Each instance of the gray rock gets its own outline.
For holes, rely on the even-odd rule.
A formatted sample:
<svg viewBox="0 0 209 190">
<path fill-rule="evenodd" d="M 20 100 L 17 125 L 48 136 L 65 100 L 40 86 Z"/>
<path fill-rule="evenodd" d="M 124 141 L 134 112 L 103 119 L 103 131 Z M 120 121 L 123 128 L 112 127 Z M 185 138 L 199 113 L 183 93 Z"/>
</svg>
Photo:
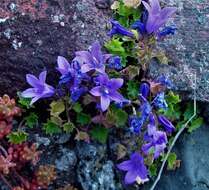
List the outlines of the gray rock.
<svg viewBox="0 0 209 190">
<path fill-rule="evenodd" d="M 115 179 L 113 162 L 107 159 L 106 145 L 96 145 L 83 143 L 79 143 L 76 145 L 77 151 L 77 155 L 80 160 L 77 166 L 77 173 L 78 181 L 81 185 L 83 190 L 119 190 L 122 189 L 118 186 L 116 186 Z"/>
<path fill-rule="evenodd" d="M 61 171 L 64 171 L 69 172 L 71 168 L 72 170 L 75 166 L 77 162 L 77 158 L 75 152 L 64 148 L 60 151 L 62 151 L 62 156 L 60 158 L 56 159 L 55 164 L 57 169 Z"/>
<path fill-rule="evenodd" d="M 156 190 L 177 190 L 181 189 L 190 190 L 209 190 L 209 172 L 208 174 L 209 166 L 209 161 L 208 163 L 209 157 L 208 151 L 209 143 L 209 130 L 208 126 L 203 126 L 191 134 L 183 134 L 180 138 L 176 145 L 175 149 L 174 149 L 178 156 L 178 159 L 182 160 L 181 163 L 181 167 L 175 171 L 165 171 L 159 183 L 156 188 Z M 148 185 L 143 189 L 149 190 Z"/>
<path fill-rule="evenodd" d="M 176 35 L 171 37 L 160 44 L 160 47 L 165 50 L 168 56 L 172 62 L 172 64 L 168 66 L 164 66 L 156 63 L 150 65 L 150 76 L 153 78 L 162 74 L 168 75 L 174 82 L 178 91 L 190 98 L 194 98 L 192 96 L 193 75 L 196 71 L 197 75 L 197 96 L 198 100 L 203 101 L 209 102 L 209 36 L 209 16 L 208 18 L 209 7 L 208 0 L 166 0 L 165 5 L 174 6 L 178 8 L 175 18 L 167 25 L 174 24 L 177 26 L 178 30 Z"/>
</svg>

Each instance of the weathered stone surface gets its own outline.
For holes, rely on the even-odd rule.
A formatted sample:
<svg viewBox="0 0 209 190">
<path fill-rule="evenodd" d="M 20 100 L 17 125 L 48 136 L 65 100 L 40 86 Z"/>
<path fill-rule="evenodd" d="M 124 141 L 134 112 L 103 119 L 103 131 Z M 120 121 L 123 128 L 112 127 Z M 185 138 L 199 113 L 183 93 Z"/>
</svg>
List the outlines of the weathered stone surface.
<svg viewBox="0 0 209 190">
<path fill-rule="evenodd" d="M 192 87 L 193 75 L 196 71 L 197 75 L 197 96 L 198 100 L 203 101 L 209 102 L 209 14 L 209 5 L 208 0 L 169 0 L 164 2 L 167 5 L 174 6 L 178 8 L 177 13 L 175 17 L 170 23 L 176 25 L 178 29 L 177 34 L 169 39 L 160 44 L 161 46 L 167 53 L 172 62 L 171 66 L 164 66 L 156 63 L 150 65 L 150 74 L 153 78 L 161 74 L 165 74 L 169 76 L 174 82 L 178 91 L 186 93 L 187 97 L 192 98 Z"/>
<path fill-rule="evenodd" d="M 209 161 L 208 163 L 209 157 L 208 153 L 209 139 L 209 133 L 208 126 L 203 126 L 191 134 L 184 133 L 179 139 L 174 149 L 178 156 L 181 161 L 181 167 L 175 171 L 164 171 L 163 175 L 156 188 L 156 190 L 177 190 L 181 189 L 190 190 L 209 190 L 209 176 L 208 172 L 209 168 Z M 149 190 L 150 185 L 146 185 L 142 190 Z"/>
<path fill-rule="evenodd" d="M 1 48 L 0 53 L 0 71 L 1 75 L 0 86 L 0 94 L 7 93 L 14 95 L 17 90 L 22 90 L 26 87 L 25 74 L 28 73 L 38 74 L 41 70 L 48 69 L 50 74 L 49 81 L 53 82 L 52 75 L 54 78 L 54 70 L 56 63 L 57 56 L 62 55 L 68 58 L 72 58 L 74 51 L 87 48 L 90 44 L 96 40 L 100 40 L 102 42 L 107 39 L 106 30 L 106 25 L 109 19 L 107 6 L 109 1 L 75 0 L 41 0 L 43 1 L 35 0 L 32 1 L 28 0 L 6 0 L 1 3 L 0 8 L 0 44 Z"/>
</svg>

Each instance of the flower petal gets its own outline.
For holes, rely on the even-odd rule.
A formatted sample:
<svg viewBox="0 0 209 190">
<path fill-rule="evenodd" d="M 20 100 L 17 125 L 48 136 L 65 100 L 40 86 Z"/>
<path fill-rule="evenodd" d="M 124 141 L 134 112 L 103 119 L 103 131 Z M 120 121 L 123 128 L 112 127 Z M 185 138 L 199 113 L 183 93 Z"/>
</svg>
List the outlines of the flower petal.
<svg viewBox="0 0 209 190">
<path fill-rule="evenodd" d="M 109 97 L 105 96 L 101 96 L 101 107 L 102 111 L 106 111 L 108 108 L 110 104 L 110 100 Z"/>
<path fill-rule="evenodd" d="M 82 73 L 86 73 L 94 69 L 90 66 L 92 65 L 87 64 L 83 64 L 85 65 L 82 65 L 81 70 Z"/>
<path fill-rule="evenodd" d="M 41 98 L 43 96 L 37 96 L 33 98 L 30 104 L 31 106 L 33 104 Z"/>
<path fill-rule="evenodd" d="M 92 57 L 93 57 L 97 60 L 98 64 L 103 64 L 103 55 L 101 51 L 101 46 L 99 42 L 97 41 L 93 43 L 90 49 L 90 50 Z"/>
<path fill-rule="evenodd" d="M 30 88 L 28 89 L 27 89 L 21 93 L 21 96 L 25 98 L 31 98 L 36 96 L 37 95 L 34 88 Z"/>
<path fill-rule="evenodd" d="M 90 90 L 90 93 L 94 96 L 101 96 L 101 88 L 99 85 L 98 87 L 94 87 L 94 88 Z"/>
<path fill-rule="evenodd" d="M 132 169 L 133 166 L 131 160 L 126 160 L 128 161 L 123 161 L 123 162 L 117 165 L 117 168 L 123 171 L 127 171 Z"/>
<path fill-rule="evenodd" d="M 92 61 L 92 57 L 90 53 L 88 52 L 90 51 L 78 51 L 74 54 L 76 54 L 76 56 L 78 56 L 81 61 L 82 59 L 83 63 L 87 64 L 91 64 L 93 60 Z"/>
<path fill-rule="evenodd" d="M 39 76 L 39 80 L 43 83 L 45 83 L 47 74 L 47 71 L 42 71 L 44 72 L 41 72 Z"/>
<path fill-rule="evenodd" d="M 152 14 L 154 14 L 158 13 L 161 9 L 160 5 L 159 0 L 151 0 L 150 3 L 152 10 Z"/>
<path fill-rule="evenodd" d="M 131 184 L 135 182 L 138 174 L 137 175 L 137 171 L 133 170 L 130 171 L 129 170 L 125 176 L 125 184 Z"/>
<path fill-rule="evenodd" d="M 42 86 L 41 82 L 36 78 L 37 77 L 31 74 L 27 74 L 26 77 L 27 82 L 33 87 L 40 88 L 38 87 Z"/>
<path fill-rule="evenodd" d="M 142 2 L 142 3 L 149 13 L 150 11 L 151 13 L 151 8 L 149 4 L 147 2 L 143 1 Z"/>
<path fill-rule="evenodd" d="M 112 100 L 116 102 L 123 102 L 125 100 L 123 96 L 119 93 L 115 91 L 113 93 L 112 91 L 109 95 Z"/>
<path fill-rule="evenodd" d="M 63 57 L 62 56 L 58 56 L 57 60 L 58 68 L 57 69 L 62 75 L 67 74 L 70 67 L 70 65 L 68 61 Z"/>
<path fill-rule="evenodd" d="M 118 79 L 111 79 L 108 85 L 110 86 L 108 87 L 111 87 L 113 89 L 119 89 L 123 84 L 124 80 L 120 78 L 116 78 Z"/>
</svg>

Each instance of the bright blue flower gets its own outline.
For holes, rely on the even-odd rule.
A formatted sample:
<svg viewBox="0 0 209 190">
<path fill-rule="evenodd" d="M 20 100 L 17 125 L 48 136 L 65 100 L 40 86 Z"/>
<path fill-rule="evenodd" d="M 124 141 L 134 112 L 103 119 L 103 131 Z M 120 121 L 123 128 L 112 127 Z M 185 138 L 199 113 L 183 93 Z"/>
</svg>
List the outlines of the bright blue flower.
<svg viewBox="0 0 209 190">
<path fill-rule="evenodd" d="M 83 87 L 79 88 L 74 87 L 74 88 L 71 89 L 71 96 L 70 97 L 73 102 L 76 102 L 83 94 L 87 92 L 87 89 Z"/>
<path fill-rule="evenodd" d="M 147 98 L 150 92 L 150 85 L 148 83 L 144 82 L 140 85 L 140 94 L 145 98 Z"/>
<path fill-rule="evenodd" d="M 171 89 L 173 86 L 173 84 L 171 80 L 166 76 L 163 75 L 159 77 L 156 79 L 156 82 L 161 83 L 161 85 L 165 86 L 167 89 Z"/>
<path fill-rule="evenodd" d="M 176 30 L 178 29 L 174 26 L 169 26 L 165 27 L 162 31 L 160 31 L 158 35 L 160 36 L 158 37 L 164 37 L 168 35 L 174 35 Z"/>
<path fill-rule="evenodd" d="M 153 103 L 155 107 L 159 109 L 164 109 L 165 111 L 168 107 L 168 105 L 165 99 L 165 93 L 163 92 L 161 92 L 157 94 L 152 103 Z"/>
<path fill-rule="evenodd" d="M 158 115 L 158 120 L 161 125 L 165 128 L 166 132 L 171 133 L 174 131 L 175 131 L 175 127 L 174 126 L 165 116 L 161 115 L 159 117 Z"/>
<path fill-rule="evenodd" d="M 138 134 L 141 132 L 141 129 L 144 123 L 144 118 L 136 116 L 132 116 L 129 118 L 129 122 L 130 130 L 135 133 Z"/>
<path fill-rule="evenodd" d="M 112 69 L 120 70 L 123 68 L 122 65 L 121 61 L 122 63 L 121 57 L 117 56 L 115 56 L 111 57 L 108 61 L 108 67 Z"/>
<path fill-rule="evenodd" d="M 121 25 L 118 21 L 112 20 L 111 19 L 112 28 L 110 32 L 107 34 L 111 37 L 115 35 L 120 35 L 127 36 L 133 38 L 134 36 L 133 32 L 130 31 Z"/>
<path fill-rule="evenodd" d="M 139 20 L 138 20 L 132 24 L 131 28 L 136 30 L 142 35 L 144 35 L 146 32 L 146 27 L 144 23 L 143 23 Z"/>
<path fill-rule="evenodd" d="M 131 104 L 131 101 L 129 100 L 124 99 L 124 101 L 123 102 L 115 103 L 116 107 L 119 108 L 123 108 L 123 107 Z"/>
</svg>

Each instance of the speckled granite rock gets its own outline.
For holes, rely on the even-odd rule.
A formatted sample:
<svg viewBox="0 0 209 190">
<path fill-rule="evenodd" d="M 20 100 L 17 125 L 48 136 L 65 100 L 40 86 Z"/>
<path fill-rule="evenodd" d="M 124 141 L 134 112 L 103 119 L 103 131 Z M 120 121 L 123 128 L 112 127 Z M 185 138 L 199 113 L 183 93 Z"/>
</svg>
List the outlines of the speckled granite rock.
<svg viewBox="0 0 209 190">
<path fill-rule="evenodd" d="M 173 20 L 171 20 L 170 24 L 175 24 L 178 29 L 177 34 L 164 42 L 160 45 L 167 53 L 172 62 L 171 66 L 164 66 L 156 63 L 150 65 L 150 74 L 153 78 L 159 75 L 164 73 L 168 75 L 174 82 L 178 90 L 184 94 L 186 93 L 186 96 L 192 98 L 192 83 L 193 73 L 197 72 L 198 93 L 197 98 L 201 101 L 205 101 L 209 102 L 209 5 L 208 0 L 168 0 L 164 1 L 166 5 L 174 6 L 178 8 L 177 14 Z"/>
<path fill-rule="evenodd" d="M 97 1 L 87 0 L 34 0 L 32 1 L 28 0 L 24 1 L 20 0 L 5 0 L 0 5 L 0 71 L 1 75 L 0 88 L 0 96 L 4 93 L 15 94 L 17 90 L 22 90 L 26 87 L 25 78 L 25 74 L 30 72 L 31 73 L 38 74 L 41 70 L 45 69 L 49 70 L 50 74 L 49 81 L 53 82 L 52 75 L 54 78 L 54 69 L 58 55 L 62 55 L 71 58 L 75 50 L 84 49 L 97 39 L 101 41 L 101 42 L 107 39 L 106 28 L 109 18 L 108 16 L 110 11 L 107 9 L 109 4 L 108 0 Z"/>
</svg>

